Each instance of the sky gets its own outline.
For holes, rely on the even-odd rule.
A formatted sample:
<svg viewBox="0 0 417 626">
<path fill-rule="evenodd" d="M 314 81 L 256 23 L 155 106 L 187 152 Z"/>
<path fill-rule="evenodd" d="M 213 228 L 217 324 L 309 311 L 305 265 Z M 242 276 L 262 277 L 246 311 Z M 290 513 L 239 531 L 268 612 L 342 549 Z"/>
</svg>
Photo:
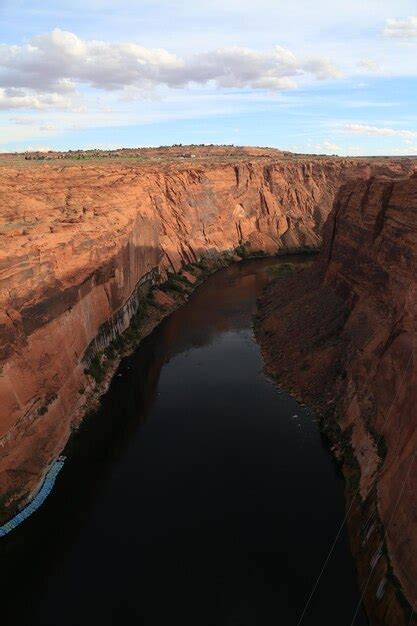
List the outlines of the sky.
<svg viewBox="0 0 417 626">
<path fill-rule="evenodd" d="M 115 148 L 194 143 L 268 146 L 298 152 L 350 155 L 417 155 L 417 0 L 251 0 L 211 0 L 207 2 L 185 0 L 0 0 L 0 152 L 57 149 Z"/>
</svg>

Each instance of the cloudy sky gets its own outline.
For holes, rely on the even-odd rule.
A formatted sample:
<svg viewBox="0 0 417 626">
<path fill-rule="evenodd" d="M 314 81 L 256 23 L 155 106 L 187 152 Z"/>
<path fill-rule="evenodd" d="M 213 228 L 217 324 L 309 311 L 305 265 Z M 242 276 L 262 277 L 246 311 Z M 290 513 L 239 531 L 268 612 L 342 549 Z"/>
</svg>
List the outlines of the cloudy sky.
<svg viewBox="0 0 417 626">
<path fill-rule="evenodd" d="M 293 151 L 347 154 L 417 154 L 417 0 L 273 0 L 210 0 L 206 3 L 189 0 L 0 0 L 0 151 L 36 149 L 112 148 L 181 143 L 225 143 L 272 146 Z"/>
</svg>

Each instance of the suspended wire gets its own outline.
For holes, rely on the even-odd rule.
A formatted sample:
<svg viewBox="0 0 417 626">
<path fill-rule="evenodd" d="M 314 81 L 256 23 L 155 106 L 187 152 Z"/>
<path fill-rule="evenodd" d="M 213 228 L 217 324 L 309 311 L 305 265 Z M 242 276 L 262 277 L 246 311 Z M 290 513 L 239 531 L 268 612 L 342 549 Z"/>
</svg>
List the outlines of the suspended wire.
<svg viewBox="0 0 417 626">
<path fill-rule="evenodd" d="M 326 568 L 339 538 L 346 523 L 360 490 L 360 485 L 353 496 L 349 507 L 336 534 L 336 536 L 332 544 L 310 594 L 304 607 L 301 615 L 297 624 L 297 626 L 301 626 L 304 618 L 307 612 Z M 382 428 L 374 447 L 377 448 L 385 429 L 386 424 L 390 416 L 396 401 L 402 388 L 405 378 L 413 357 L 413 353 L 412 350 L 405 368 L 390 408 L 383 422 Z M 357 612 L 359 609 L 356 610 L 355 617 Z"/>
<path fill-rule="evenodd" d="M 405 477 L 402 483 L 401 489 L 387 526 L 386 527 L 384 532 L 383 541 L 387 535 L 390 525 L 393 519 L 402 496 L 405 488 L 406 483 L 410 474 L 411 468 L 417 454 L 417 449 L 413 454 L 412 458 L 410 463 Z M 371 569 L 365 585 L 363 589 L 350 626 L 353 626 L 356 619 L 357 615 L 365 594 L 371 578 L 374 571 L 374 567 L 371 567 Z"/>
</svg>

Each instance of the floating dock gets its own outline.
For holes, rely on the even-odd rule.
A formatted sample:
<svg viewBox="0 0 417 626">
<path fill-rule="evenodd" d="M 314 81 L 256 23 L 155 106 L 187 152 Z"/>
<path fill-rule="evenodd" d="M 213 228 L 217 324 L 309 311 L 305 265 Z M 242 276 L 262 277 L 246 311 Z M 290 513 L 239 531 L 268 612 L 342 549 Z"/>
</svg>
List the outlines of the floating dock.
<svg viewBox="0 0 417 626">
<path fill-rule="evenodd" d="M 0 527 L 0 537 L 7 535 L 24 521 L 38 509 L 43 503 L 51 492 L 57 477 L 65 462 L 65 457 L 60 457 L 56 460 L 47 473 L 43 483 L 37 494 L 29 504 L 10 520 Z"/>
</svg>

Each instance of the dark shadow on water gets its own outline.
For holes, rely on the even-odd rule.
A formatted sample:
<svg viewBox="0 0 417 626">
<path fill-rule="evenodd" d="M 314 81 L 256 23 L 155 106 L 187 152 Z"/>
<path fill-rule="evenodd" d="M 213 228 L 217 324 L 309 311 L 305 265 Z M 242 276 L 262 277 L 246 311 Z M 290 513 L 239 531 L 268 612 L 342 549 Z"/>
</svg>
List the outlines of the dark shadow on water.
<svg viewBox="0 0 417 626">
<path fill-rule="evenodd" d="M 266 260 L 238 264 L 213 276 L 194 293 L 187 305 L 163 322 L 120 367 L 97 415 L 87 421 L 67 448 L 68 460 L 47 503 L 1 545 L 2 622 L 8 626 L 80 626 L 132 624 L 147 626 L 165 626 L 175 621 L 186 626 L 295 626 L 344 515 L 343 481 L 321 438 L 312 414 L 283 392 L 276 389 L 262 372 L 262 359 L 251 329 L 257 296 L 269 279 L 268 268 L 286 259 Z M 349 626 L 359 599 L 354 565 L 349 551 L 347 535 L 343 532 L 302 625 Z M 361 626 L 367 623 L 361 614 L 354 624 Z"/>
</svg>

